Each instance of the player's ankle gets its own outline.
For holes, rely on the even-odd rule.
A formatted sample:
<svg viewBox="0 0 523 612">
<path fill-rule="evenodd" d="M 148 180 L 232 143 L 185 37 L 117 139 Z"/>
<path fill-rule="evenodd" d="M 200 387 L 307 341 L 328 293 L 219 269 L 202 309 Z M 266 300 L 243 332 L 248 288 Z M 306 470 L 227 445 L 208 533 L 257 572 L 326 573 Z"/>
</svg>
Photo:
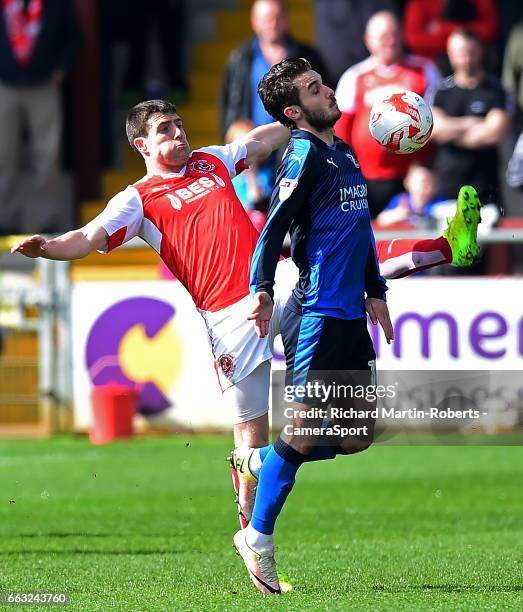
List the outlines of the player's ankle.
<svg viewBox="0 0 523 612">
<path fill-rule="evenodd" d="M 249 523 L 245 530 L 245 540 L 247 544 L 251 549 L 260 554 L 267 553 L 272 553 L 274 549 L 274 545 L 273 534 L 264 534 L 258 531 Z"/>
</svg>

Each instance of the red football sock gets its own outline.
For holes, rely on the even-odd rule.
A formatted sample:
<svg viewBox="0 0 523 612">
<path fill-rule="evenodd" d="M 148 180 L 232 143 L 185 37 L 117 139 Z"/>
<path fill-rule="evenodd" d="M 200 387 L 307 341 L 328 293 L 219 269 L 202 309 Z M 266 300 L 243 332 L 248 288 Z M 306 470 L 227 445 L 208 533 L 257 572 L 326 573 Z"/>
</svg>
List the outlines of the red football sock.
<svg viewBox="0 0 523 612">
<path fill-rule="evenodd" d="M 417 240 L 413 239 L 400 239 L 389 241 L 378 241 L 376 245 L 381 274 L 387 279 L 400 278 L 446 263 L 452 263 L 452 251 L 447 239 L 442 236 L 436 239 Z"/>
</svg>

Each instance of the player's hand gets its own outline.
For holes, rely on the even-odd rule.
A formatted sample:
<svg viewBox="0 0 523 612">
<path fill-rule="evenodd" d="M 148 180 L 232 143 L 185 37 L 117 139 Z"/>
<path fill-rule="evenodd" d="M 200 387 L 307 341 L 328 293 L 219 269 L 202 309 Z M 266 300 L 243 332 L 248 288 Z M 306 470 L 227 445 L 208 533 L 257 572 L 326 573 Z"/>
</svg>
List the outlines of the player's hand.
<svg viewBox="0 0 523 612">
<path fill-rule="evenodd" d="M 259 292 L 255 294 L 253 307 L 248 317 L 248 320 L 253 320 L 257 334 L 260 338 L 264 338 L 268 333 L 269 323 L 273 310 L 273 301 L 267 292 Z"/>
<path fill-rule="evenodd" d="M 47 250 L 48 242 L 42 235 L 35 235 L 28 237 L 18 243 L 11 248 L 11 254 L 18 252 L 30 258 L 45 257 Z"/>
<path fill-rule="evenodd" d="M 367 298 L 365 301 L 365 307 L 370 317 L 373 324 L 375 325 L 379 323 L 382 328 L 388 344 L 394 339 L 393 328 L 387 305 L 385 301 L 377 298 Z"/>
</svg>

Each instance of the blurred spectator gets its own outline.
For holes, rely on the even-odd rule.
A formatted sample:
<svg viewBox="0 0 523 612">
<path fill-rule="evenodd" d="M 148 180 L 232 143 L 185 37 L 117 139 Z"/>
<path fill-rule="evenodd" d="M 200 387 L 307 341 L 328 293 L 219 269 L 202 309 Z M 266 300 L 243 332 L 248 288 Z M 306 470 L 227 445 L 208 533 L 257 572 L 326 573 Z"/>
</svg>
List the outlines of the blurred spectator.
<svg viewBox="0 0 523 612">
<path fill-rule="evenodd" d="M 435 165 L 443 197 L 454 198 L 463 184 L 471 184 L 476 188 L 483 204 L 490 202 L 499 203 L 498 156 L 497 147 L 508 132 L 511 122 L 508 107 L 508 96 L 496 78 L 487 74 L 482 64 L 483 54 L 482 44 L 474 33 L 462 31 L 452 34 L 448 40 L 447 51 L 454 74 L 446 79 L 435 94 L 433 105 L 434 125 L 433 138 L 439 145 L 436 150 Z"/>
<path fill-rule="evenodd" d="M 498 28 L 498 11 L 495 0 L 407 0 L 404 18 L 404 40 L 412 52 L 429 58 L 437 62 L 441 70 L 446 74 L 450 72 L 448 62 L 446 58 L 446 48 L 448 37 L 454 32 L 465 28 L 469 31 L 474 32 L 485 45 L 489 45 L 494 41 Z"/>
<path fill-rule="evenodd" d="M 519 21 L 512 29 L 506 46 L 503 64 L 502 82 L 506 90 L 513 94 L 516 103 L 515 122 L 515 127 L 520 130 L 523 129 L 523 21 Z"/>
<path fill-rule="evenodd" d="M 503 85 L 514 97 L 516 105 L 513 140 L 517 140 L 508 166 L 507 175 L 507 182 L 512 187 L 519 187 L 523 186 L 523 21 L 520 21 L 511 31 L 505 52 L 503 64 L 503 70 L 502 79 Z"/>
<path fill-rule="evenodd" d="M 144 98 L 163 96 L 180 105 L 186 100 L 187 94 L 186 61 L 185 61 L 188 25 L 186 0 L 114 0 L 113 18 L 123 21 L 126 27 L 122 28 L 115 24 L 114 28 L 127 43 L 129 48 L 122 84 L 122 105 L 128 108 Z M 147 80 L 147 71 L 152 38 L 156 35 L 162 60 L 163 75 L 165 79 L 165 91 L 151 91 L 151 87 Z"/>
<path fill-rule="evenodd" d="M 507 167 L 506 177 L 508 185 L 513 188 L 518 188 L 523 187 L 523 132 L 520 132 L 515 145 Z"/>
<path fill-rule="evenodd" d="M 278 0 L 255 0 L 251 10 L 251 26 L 255 36 L 232 52 L 227 63 L 222 86 L 220 112 L 220 125 L 223 137 L 232 123 L 238 120 L 248 118 L 257 126 L 272 122 L 272 118 L 265 110 L 257 93 L 258 83 L 271 66 L 288 57 L 305 57 L 315 70 L 321 74 L 326 83 L 330 79 L 319 54 L 310 46 L 295 41 L 289 34 L 289 15 L 285 2 Z"/>
<path fill-rule="evenodd" d="M 72 0 L 3 0 L 0 31 L 0 234 L 21 233 L 24 215 L 30 215 L 32 231 L 40 233 L 57 231 L 61 226 L 60 220 L 63 215 L 58 194 L 60 175 L 60 158 L 62 121 L 61 84 L 72 65 L 79 43 L 79 31 Z M 33 179 L 31 201 L 20 201 L 17 177 L 29 158 L 31 164 L 30 171 Z"/>
<path fill-rule="evenodd" d="M 328 64 L 328 69 L 332 80 L 336 83 L 347 68 L 365 59 L 369 55 L 363 36 L 367 22 L 374 13 L 384 10 L 394 12 L 399 18 L 398 2 L 394 0 L 334 0 L 315 0 L 315 26 L 317 47 L 323 57 Z"/>
<path fill-rule="evenodd" d="M 376 220 L 381 227 L 385 227 L 400 223 L 404 223 L 419 228 L 428 229 L 435 226 L 433 213 L 437 206 L 446 201 L 438 194 L 438 183 L 436 175 L 428 165 L 414 163 L 409 168 L 404 181 L 405 191 L 394 197 L 384 211 L 379 214 Z"/>
<path fill-rule="evenodd" d="M 365 42 L 370 52 L 370 57 L 347 70 L 339 81 L 336 96 L 342 115 L 336 126 L 336 134 L 353 146 L 368 184 L 368 198 L 370 211 L 373 218 L 385 208 L 393 197 L 403 190 L 403 180 L 410 164 L 430 156 L 430 150 L 426 148 L 412 155 L 397 155 L 388 151 L 374 140 L 370 134 L 368 125 L 371 108 L 375 100 L 382 98 L 389 92 L 405 89 L 411 90 L 427 98 L 440 82 L 440 74 L 431 60 L 403 54 L 399 22 L 396 16 L 389 12 L 378 12 L 368 21 L 365 33 Z"/>
</svg>

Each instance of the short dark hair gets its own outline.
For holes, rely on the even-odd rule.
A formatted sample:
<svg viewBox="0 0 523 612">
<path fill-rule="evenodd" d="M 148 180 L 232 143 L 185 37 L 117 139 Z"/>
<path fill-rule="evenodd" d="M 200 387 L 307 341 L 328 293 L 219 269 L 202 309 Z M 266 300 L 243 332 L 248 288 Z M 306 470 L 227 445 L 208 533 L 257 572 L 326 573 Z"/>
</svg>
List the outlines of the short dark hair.
<svg viewBox="0 0 523 612">
<path fill-rule="evenodd" d="M 418 168 L 426 170 L 432 172 L 434 172 L 434 166 L 433 162 L 428 160 L 423 160 L 425 161 L 413 161 L 409 166 L 407 172 L 411 170 L 412 169 Z"/>
<path fill-rule="evenodd" d="M 453 32 L 453 36 L 457 35 L 463 38 L 468 41 L 477 43 L 479 46 L 483 47 L 483 43 L 480 37 L 473 31 L 464 27 L 463 29 L 458 29 Z"/>
<path fill-rule="evenodd" d="M 288 58 L 271 67 L 261 80 L 258 87 L 258 93 L 267 112 L 274 118 L 285 126 L 290 128 L 295 127 L 294 122 L 284 115 L 284 109 L 289 106 L 301 104 L 299 97 L 299 90 L 294 81 L 300 75 L 311 70 L 311 65 L 305 58 Z"/>
<path fill-rule="evenodd" d="M 155 113 L 170 114 L 176 114 L 177 110 L 175 104 L 164 100 L 147 100 L 136 105 L 129 110 L 126 119 L 126 132 L 128 140 L 132 148 L 136 150 L 134 143 L 135 138 L 147 136 L 147 123 L 150 116 Z"/>
</svg>

